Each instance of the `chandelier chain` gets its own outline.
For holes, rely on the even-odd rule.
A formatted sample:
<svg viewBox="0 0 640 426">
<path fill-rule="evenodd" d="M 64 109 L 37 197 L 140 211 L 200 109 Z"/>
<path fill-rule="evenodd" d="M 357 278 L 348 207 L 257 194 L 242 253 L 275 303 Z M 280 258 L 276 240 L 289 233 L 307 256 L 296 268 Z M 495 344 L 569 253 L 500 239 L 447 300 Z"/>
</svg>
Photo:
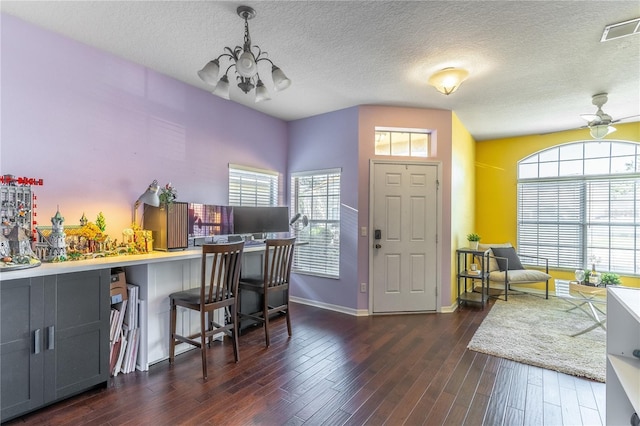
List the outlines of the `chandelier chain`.
<svg viewBox="0 0 640 426">
<path fill-rule="evenodd" d="M 245 25 L 244 44 L 244 49 L 250 51 L 251 49 L 251 39 L 249 31 L 248 19 L 246 15 L 244 17 L 245 21 Z"/>
</svg>

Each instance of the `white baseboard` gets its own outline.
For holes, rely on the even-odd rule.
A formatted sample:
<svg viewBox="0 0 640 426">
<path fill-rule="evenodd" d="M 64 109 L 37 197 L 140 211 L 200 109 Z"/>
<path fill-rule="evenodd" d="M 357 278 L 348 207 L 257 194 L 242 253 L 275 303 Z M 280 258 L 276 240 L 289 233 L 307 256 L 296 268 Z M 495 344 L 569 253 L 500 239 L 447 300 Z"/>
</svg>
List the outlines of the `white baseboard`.
<svg viewBox="0 0 640 426">
<path fill-rule="evenodd" d="M 458 304 L 459 303 L 455 302 L 452 305 L 448 306 L 442 306 L 440 310 L 440 313 L 453 313 L 457 310 Z"/>
<path fill-rule="evenodd" d="M 355 309 L 349 308 L 342 306 L 325 303 L 307 299 L 291 296 L 290 297 L 290 301 L 293 302 L 316 307 L 355 316 L 369 316 L 369 311 L 366 309 Z M 439 313 L 454 313 L 457 309 L 457 302 L 455 302 L 451 306 L 447 306 L 441 307 Z"/>
<path fill-rule="evenodd" d="M 342 306 L 325 303 L 307 299 L 291 296 L 290 297 L 290 301 L 293 302 L 316 307 L 346 314 L 356 316 L 368 316 L 369 314 L 368 310 L 362 309 L 355 309 L 349 308 Z"/>
</svg>

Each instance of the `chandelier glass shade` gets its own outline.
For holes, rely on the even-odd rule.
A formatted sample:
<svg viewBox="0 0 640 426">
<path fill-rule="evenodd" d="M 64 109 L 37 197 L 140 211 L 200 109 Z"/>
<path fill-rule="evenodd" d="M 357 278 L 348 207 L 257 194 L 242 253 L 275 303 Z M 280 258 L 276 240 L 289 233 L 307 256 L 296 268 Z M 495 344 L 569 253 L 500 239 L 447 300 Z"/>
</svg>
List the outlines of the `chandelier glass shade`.
<svg viewBox="0 0 640 426">
<path fill-rule="evenodd" d="M 440 92 L 446 95 L 449 95 L 457 90 L 460 85 L 468 76 L 468 71 L 458 68 L 449 67 L 441 70 L 435 73 L 429 78 L 428 83 L 436 88 Z"/>
<path fill-rule="evenodd" d="M 258 66 L 262 62 L 267 62 L 271 65 L 270 69 L 274 90 L 279 91 L 283 90 L 290 86 L 291 82 L 282 71 L 267 56 L 267 52 L 261 50 L 259 46 L 251 44 L 251 39 L 249 31 L 248 20 L 254 18 L 256 13 L 253 8 L 246 6 L 239 6 L 236 13 L 245 21 L 244 38 L 243 46 L 237 46 L 232 49 L 228 47 L 223 48 L 226 52 L 209 62 L 197 73 L 201 80 L 210 85 L 215 86 L 212 93 L 225 99 L 230 99 L 228 74 L 234 67 L 236 74 L 237 86 L 246 94 L 255 89 L 255 101 L 259 102 L 271 99 L 269 93 L 260 76 Z M 219 77 L 221 66 L 221 61 L 226 68 L 223 75 Z"/>
</svg>

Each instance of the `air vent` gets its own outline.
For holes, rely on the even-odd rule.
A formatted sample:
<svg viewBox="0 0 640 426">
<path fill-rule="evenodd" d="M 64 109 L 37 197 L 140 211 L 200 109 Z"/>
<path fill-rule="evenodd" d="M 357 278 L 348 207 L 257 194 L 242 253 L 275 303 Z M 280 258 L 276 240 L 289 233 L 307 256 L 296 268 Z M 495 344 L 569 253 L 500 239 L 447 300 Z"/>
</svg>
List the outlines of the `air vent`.
<svg viewBox="0 0 640 426">
<path fill-rule="evenodd" d="M 635 19 L 619 23 L 608 25 L 605 28 L 601 40 L 603 42 L 624 37 L 631 35 L 640 33 L 640 17 Z"/>
</svg>

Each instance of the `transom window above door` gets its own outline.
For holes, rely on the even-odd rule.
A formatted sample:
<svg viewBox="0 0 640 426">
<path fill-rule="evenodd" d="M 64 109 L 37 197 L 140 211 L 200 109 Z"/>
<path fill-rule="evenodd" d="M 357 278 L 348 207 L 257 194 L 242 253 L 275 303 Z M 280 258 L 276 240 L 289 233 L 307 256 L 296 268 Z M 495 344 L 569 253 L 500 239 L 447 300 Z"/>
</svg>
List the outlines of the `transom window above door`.
<svg viewBox="0 0 640 426">
<path fill-rule="evenodd" d="M 431 135 L 428 130 L 416 129 L 388 128 L 376 127 L 375 132 L 375 155 L 394 156 L 427 157 L 430 155 L 431 141 Z"/>
</svg>

